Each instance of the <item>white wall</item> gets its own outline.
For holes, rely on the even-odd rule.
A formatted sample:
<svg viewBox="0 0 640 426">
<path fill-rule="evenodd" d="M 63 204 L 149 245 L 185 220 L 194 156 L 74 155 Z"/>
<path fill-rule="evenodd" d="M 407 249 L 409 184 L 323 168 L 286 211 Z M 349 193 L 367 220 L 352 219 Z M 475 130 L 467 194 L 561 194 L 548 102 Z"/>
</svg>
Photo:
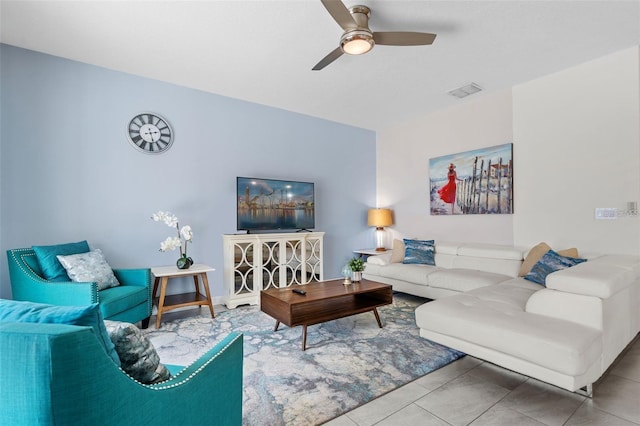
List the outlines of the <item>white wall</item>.
<svg viewBox="0 0 640 426">
<path fill-rule="evenodd" d="M 518 207 L 514 216 L 514 240 L 516 244 L 528 246 L 543 240 L 558 248 L 576 246 L 581 251 L 635 253 L 640 252 L 640 221 L 637 217 L 612 220 L 595 220 L 594 211 L 596 207 L 625 208 L 628 201 L 640 201 L 640 128 L 639 49 L 635 47 L 514 87 L 513 92 L 515 179 L 514 201 Z"/>
<path fill-rule="evenodd" d="M 480 242 L 484 241 L 499 244 L 512 244 L 512 215 L 471 215 L 431 216 L 429 201 L 429 159 L 445 155 L 512 142 L 512 114 L 511 91 L 507 90 L 491 94 L 483 94 L 462 102 L 459 106 L 436 112 L 424 117 L 377 133 L 377 197 L 379 206 L 392 208 L 395 215 L 395 225 L 390 228 L 395 236 L 426 238 L 444 241 Z"/>
<path fill-rule="evenodd" d="M 559 249 L 574 245 L 583 253 L 603 252 L 640 253 L 640 218 L 627 218 L 610 221 L 595 221 L 594 207 L 626 207 L 626 201 L 640 201 L 640 56 L 638 46 L 600 59 L 499 92 L 476 95 L 455 108 L 439 111 L 378 133 L 377 138 L 377 205 L 392 208 L 395 214 L 394 236 L 429 238 L 444 241 L 484 242 L 528 246 L 544 241 Z M 429 212 L 429 159 L 435 157 L 510 142 L 514 143 L 514 215 L 475 215 L 431 216 Z"/>
</svg>

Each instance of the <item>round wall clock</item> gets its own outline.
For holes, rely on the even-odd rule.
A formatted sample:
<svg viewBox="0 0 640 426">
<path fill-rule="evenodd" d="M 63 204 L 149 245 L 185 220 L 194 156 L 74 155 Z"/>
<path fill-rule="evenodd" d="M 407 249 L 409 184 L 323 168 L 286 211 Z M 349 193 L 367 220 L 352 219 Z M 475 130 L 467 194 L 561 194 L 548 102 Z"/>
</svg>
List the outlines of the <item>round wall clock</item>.
<svg viewBox="0 0 640 426">
<path fill-rule="evenodd" d="M 147 113 L 141 113 L 132 118 L 128 124 L 127 135 L 129 140 L 134 147 L 139 150 L 146 153 L 161 153 L 169 149 L 172 145 L 174 136 L 173 131 L 167 120 L 157 114 L 145 112 Z"/>
</svg>

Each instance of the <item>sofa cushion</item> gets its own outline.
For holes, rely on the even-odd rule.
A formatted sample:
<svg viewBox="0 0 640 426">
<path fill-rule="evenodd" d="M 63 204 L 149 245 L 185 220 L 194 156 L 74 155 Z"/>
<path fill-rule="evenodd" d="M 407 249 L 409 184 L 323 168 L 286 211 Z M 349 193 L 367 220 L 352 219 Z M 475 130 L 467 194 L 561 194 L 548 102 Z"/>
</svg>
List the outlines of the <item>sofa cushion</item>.
<svg viewBox="0 0 640 426">
<path fill-rule="evenodd" d="M 86 240 L 78 242 L 44 246 L 31 246 L 34 251 L 44 278 L 50 281 L 54 281 L 58 282 L 65 281 L 70 281 L 66 271 L 57 258 L 57 255 L 68 255 L 89 252 L 90 248 Z"/>
<path fill-rule="evenodd" d="M 0 322 L 54 323 L 82 326 L 88 326 L 92 328 L 97 338 L 105 349 L 107 353 L 118 366 L 120 366 L 120 361 L 118 356 L 106 330 L 100 308 L 97 303 L 83 306 L 62 306 L 20 301 L 0 299 Z"/>
<path fill-rule="evenodd" d="M 616 255 L 603 255 L 592 258 L 595 260 L 590 260 L 590 262 L 596 262 L 596 264 L 617 266 L 621 268 L 627 269 L 632 271 L 634 277 L 640 277 L 640 256 L 634 255 L 622 255 L 618 254 Z"/>
<path fill-rule="evenodd" d="M 436 266 L 447 268 L 454 268 L 453 263 L 457 257 L 457 250 L 460 245 L 455 243 L 447 243 L 439 242 L 436 244 L 435 255 L 435 260 Z"/>
<path fill-rule="evenodd" d="M 111 340 L 120 359 L 122 369 L 129 375 L 140 382 L 146 384 L 156 383 L 170 378 L 170 374 L 167 368 L 160 362 L 160 358 L 153 345 L 147 338 L 135 325 L 125 322 L 105 320 L 105 325 Z"/>
<path fill-rule="evenodd" d="M 84 253 L 69 255 L 58 255 L 57 258 L 71 280 L 75 282 L 96 282 L 99 291 L 120 285 L 111 268 L 106 261 L 100 249 Z"/>
<path fill-rule="evenodd" d="M 497 274 L 483 271 L 464 269 L 446 269 L 442 268 L 437 270 L 428 276 L 428 285 L 431 287 L 441 288 L 464 292 L 494 284 L 511 279 L 509 275 Z"/>
<path fill-rule="evenodd" d="M 438 242 L 436 245 L 436 253 L 441 254 L 457 255 L 458 253 L 458 249 L 460 246 L 460 244 L 443 242 Z"/>
<path fill-rule="evenodd" d="M 111 318 L 118 314 L 129 310 L 143 303 L 148 303 L 149 299 L 150 287 L 126 285 L 109 288 L 104 290 L 99 293 L 99 298 L 101 307 L 104 317 Z"/>
<path fill-rule="evenodd" d="M 451 268 L 467 269 L 484 271 L 494 273 L 506 275 L 512 277 L 516 277 L 520 268 L 521 260 L 494 258 L 487 258 L 467 256 L 452 256 L 451 263 Z M 445 265 L 441 258 L 439 261 L 438 265 Z M 448 255 L 439 255 L 443 257 Z"/>
<path fill-rule="evenodd" d="M 602 351 L 602 337 L 598 330 L 571 322 L 524 312 L 526 301 L 535 291 L 527 288 L 503 283 L 440 299 L 427 303 L 417 308 L 415 312 L 416 322 L 420 328 L 498 351 L 567 375 L 579 375 L 585 373 L 590 366 L 599 359 Z"/>
<path fill-rule="evenodd" d="M 550 250 L 530 269 L 532 270 L 523 277 L 528 280 L 544 286 L 547 276 L 553 272 L 569 268 L 586 261 L 586 259 L 575 258 L 563 256 L 552 250 Z"/>
<path fill-rule="evenodd" d="M 638 276 L 633 267 L 617 266 L 610 256 L 603 258 L 599 258 L 582 263 L 571 268 L 562 270 L 549 275 L 546 280 L 546 287 L 552 289 L 572 293 L 598 297 L 605 299 L 610 297 L 623 289 L 632 285 L 636 280 Z M 636 262 L 640 261 L 636 255 Z"/>
<path fill-rule="evenodd" d="M 592 296 L 574 294 L 563 291 L 557 291 L 546 288 L 542 288 L 532 295 L 527 302 L 526 309 L 527 312 L 574 322 L 583 325 L 591 327 L 599 330 L 603 330 L 604 324 L 604 318 L 607 308 L 603 306 L 602 299 Z"/>
<path fill-rule="evenodd" d="M 383 277 L 396 279 L 409 282 L 420 285 L 428 285 L 428 275 L 438 270 L 439 268 L 430 265 L 416 264 L 401 264 L 395 263 L 380 268 L 379 275 Z M 373 273 L 373 271 L 368 271 L 368 273 Z"/>
<path fill-rule="evenodd" d="M 542 257 L 545 254 L 552 249 L 549 245 L 544 242 L 542 242 L 530 249 L 525 258 L 522 264 L 519 274 L 522 277 L 529 273 L 531 269 Z M 557 253 L 563 256 L 575 258 L 578 258 L 579 256 L 577 248 L 569 248 L 571 249 L 559 250 L 558 249 Z"/>
<path fill-rule="evenodd" d="M 416 264 L 435 265 L 434 252 L 435 254 L 434 240 L 414 240 L 404 239 L 403 241 L 405 245 L 405 254 L 402 263 L 405 264 Z"/>
<path fill-rule="evenodd" d="M 523 257 L 524 249 L 518 247 L 490 244 L 461 244 L 456 253 L 460 256 L 465 256 L 483 258 L 500 259 L 522 261 Z"/>
<path fill-rule="evenodd" d="M 508 305 L 517 311 L 522 311 L 526 310 L 526 306 L 529 299 L 536 293 L 542 289 L 539 285 L 532 283 L 521 278 L 513 278 L 511 279 L 491 286 L 480 288 L 466 292 L 470 295 L 486 302 Z"/>
</svg>

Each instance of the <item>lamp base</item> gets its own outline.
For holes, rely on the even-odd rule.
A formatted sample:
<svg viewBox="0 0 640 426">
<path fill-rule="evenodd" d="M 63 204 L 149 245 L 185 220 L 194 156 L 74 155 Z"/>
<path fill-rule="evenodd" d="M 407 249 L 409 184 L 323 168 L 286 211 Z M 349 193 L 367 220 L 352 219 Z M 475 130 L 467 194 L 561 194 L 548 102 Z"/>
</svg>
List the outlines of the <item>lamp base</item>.
<svg viewBox="0 0 640 426">
<path fill-rule="evenodd" d="M 384 228 L 382 227 L 376 227 L 375 234 L 375 247 L 376 247 L 375 251 L 378 252 L 385 252 L 386 250 L 385 245 L 386 233 Z"/>
</svg>

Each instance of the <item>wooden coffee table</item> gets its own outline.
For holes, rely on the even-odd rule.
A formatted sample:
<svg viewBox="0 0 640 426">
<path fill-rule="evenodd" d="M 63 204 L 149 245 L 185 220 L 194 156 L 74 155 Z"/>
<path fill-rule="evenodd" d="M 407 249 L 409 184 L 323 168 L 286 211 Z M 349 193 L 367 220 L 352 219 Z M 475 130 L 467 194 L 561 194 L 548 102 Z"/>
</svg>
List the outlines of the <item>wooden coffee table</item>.
<svg viewBox="0 0 640 426">
<path fill-rule="evenodd" d="M 307 326 L 325 322 L 369 311 L 373 312 L 380 328 L 383 327 L 376 307 L 393 303 L 392 286 L 385 284 L 366 280 L 348 285 L 344 285 L 342 280 L 334 280 L 284 288 L 272 288 L 260 292 L 261 310 L 277 320 L 274 331 L 278 330 L 279 324 L 283 323 L 289 327 L 303 325 L 302 344 L 302 351 L 306 350 Z M 303 290 L 307 293 L 303 295 L 295 293 L 293 289 Z"/>
</svg>

